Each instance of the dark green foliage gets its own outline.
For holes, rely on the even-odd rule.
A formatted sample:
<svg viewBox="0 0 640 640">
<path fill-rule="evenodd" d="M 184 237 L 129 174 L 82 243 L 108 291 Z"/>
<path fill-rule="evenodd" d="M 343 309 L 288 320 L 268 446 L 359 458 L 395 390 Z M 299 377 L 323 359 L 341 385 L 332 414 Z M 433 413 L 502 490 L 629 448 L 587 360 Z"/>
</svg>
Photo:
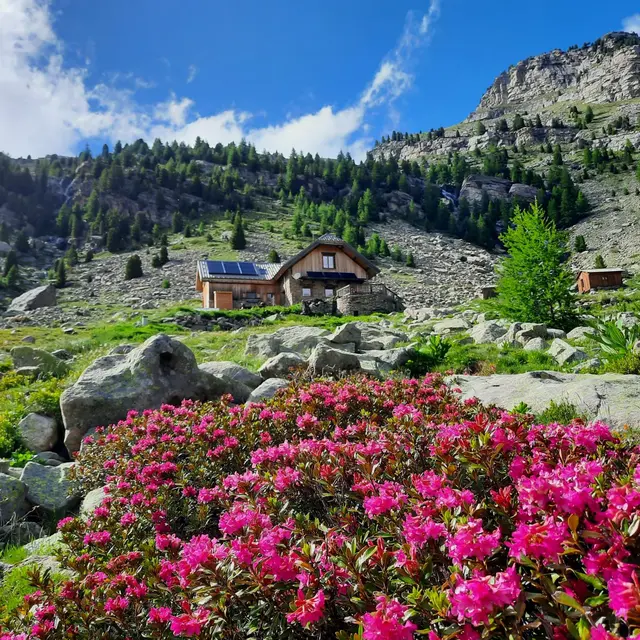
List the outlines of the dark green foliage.
<svg viewBox="0 0 640 640">
<path fill-rule="evenodd" d="M 184 223 L 182 215 L 178 210 L 172 216 L 172 233 L 178 233 L 182 232 L 184 227 Z"/>
<path fill-rule="evenodd" d="M 479 136 L 485 134 L 487 130 L 486 127 L 482 121 L 478 121 L 475 128 L 475 134 Z"/>
<path fill-rule="evenodd" d="M 66 269 L 64 260 L 59 260 L 56 271 L 55 278 L 55 286 L 58 288 L 64 288 L 66 285 Z"/>
<path fill-rule="evenodd" d="M 170 286 L 170 282 L 168 279 L 164 279 L 161 286 L 162 286 L 163 289 L 169 289 L 171 285 Z"/>
<path fill-rule="evenodd" d="M 246 246 L 246 239 L 245 237 L 242 216 L 238 213 L 235 218 L 234 225 L 230 242 L 232 248 L 238 250 L 243 250 Z"/>
<path fill-rule="evenodd" d="M 586 241 L 583 235 L 579 235 L 575 237 L 574 250 L 577 252 L 583 252 L 587 250 L 587 246 Z"/>
<path fill-rule="evenodd" d="M 415 260 L 413 255 L 410 251 L 407 255 L 406 260 L 406 265 L 411 268 L 415 268 Z"/>
<path fill-rule="evenodd" d="M 19 271 L 17 265 L 13 265 L 9 270 L 6 276 L 5 280 L 7 287 L 14 288 L 18 284 L 19 278 Z"/>
<path fill-rule="evenodd" d="M 130 256 L 126 263 L 125 272 L 125 280 L 129 280 L 139 278 L 143 276 L 142 263 L 140 258 L 137 254 L 133 254 L 135 255 Z"/>
<path fill-rule="evenodd" d="M 599 269 L 603 269 L 607 268 L 607 266 L 602 255 L 598 254 L 595 259 L 594 266 L 594 268 Z"/>
<path fill-rule="evenodd" d="M 438 335 L 431 335 L 427 343 L 415 350 L 413 357 L 406 363 L 406 368 L 412 377 L 421 377 L 428 373 L 433 371 L 436 367 L 444 362 L 452 346 L 450 341 Z"/>
<path fill-rule="evenodd" d="M 280 257 L 278 253 L 275 249 L 271 249 L 268 256 L 268 262 L 273 263 L 280 263 L 281 261 Z"/>
<path fill-rule="evenodd" d="M 16 237 L 14 244 L 16 251 L 23 253 L 27 253 L 30 251 L 30 247 L 28 237 L 24 231 L 20 231 Z"/>
<path fill-rule="evenodd" d="M 562 401 L 558 403 L 552 400 L 548 408 L 546 409 L 536 417 L 536 423 L 547 425 L 550 424 L 558 424 L 567 425 L 576 420 L 588 421 L 588 416 L 579 413 L 575 405 L 567 401 Z"/>
<path fill-rule="evenodd" d="M 76 247 L 72 244 L 67 251 L 65 257 L 67 262 L 69 266 L 76 266 L 79 261 L 78 253 Z"/>
<path fill-rule="evenodd" d="M 85 257 L 85 262 L 88 263 L 92 261 L 94 257 L 94 253 L 92 249 L 90 249 L 86 252 Z"/>
<path fill-rule="evenodd" d="M 573 324 L 576 313 L 574 295 L 571 290 L 575 280 L 566 259 L 567 253 L 567 239 L 565 234 L 557 230 L 553 222 L 549 221 L 540 207 L 535 203 L 529 210 L 516 209 L 513 220 L 513 225 L 500 237 L 509 255 L 499 267 L 498 295 L 500 307 L 505 316 L 515 321 L 545 323 L 555 327 L 568 327 Z"/>
<path fill-rule="evenodd" d="M 15 250 L 11 249 L 6 257 L 3 269 L 3 277 L 6 277 L 13 266 L 17 266 L 18 264 L 17 254 Z"/>
</svg>

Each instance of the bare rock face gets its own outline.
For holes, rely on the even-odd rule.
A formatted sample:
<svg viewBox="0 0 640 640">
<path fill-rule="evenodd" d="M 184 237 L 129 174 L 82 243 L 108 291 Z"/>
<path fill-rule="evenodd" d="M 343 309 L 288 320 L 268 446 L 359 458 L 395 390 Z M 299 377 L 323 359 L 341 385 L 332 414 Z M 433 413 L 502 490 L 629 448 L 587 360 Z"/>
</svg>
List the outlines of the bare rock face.
<svg viewBox="0 0 640 640">
<path fill-rule="evenodd" d="M 494 117 L 507 111 L 513 111 L 525 103 L 530 111 L 556 103 L 576 101 L 591 103 L 604 103 L 628 100 L 640 97 L 640 39 L 632 34 L 614 33 L 606 36 L 589 47 L 564 51 L 556 50 L 524 60 L 500 75 L 483 97 L 476 112 L 469 118 Z"/>
<path fill-rule="evenodd" d="M 194 354 L 182 343 L 160 333 L 125 355 L 109 355 L 98 359 L 85 370 L 74 385 L 65 390 L 61 397 L 61 408 L 65 429 L 65 445 L 70 452 L 77 451 L 84 435 L 93 427 L 113 424 L 125 418 L 130 409 L 139 410 L 158 408 L 165 403 L 177 405 L 184 399 L 207 401 L 217 399 L 228 390 L 225 381 L 205 371 L 198 368 Z"/>
<path fill-rule="evenodd" d="M 465 198 L 469 203 L 473 203 L 481 201 L 485 192 L 491 200 L 505 200 L 509 198 L 509 193 L 512 183 L 508 180 L 501 178 L 474 174 L 467 177 L 463 183 L 460 194 L 460 198 Z"/>
<path fill-rule="evenodd" d="M 51 285 L 46 285 L 28 291 L 13 300 L 5 315 L 16 315 L 39 308 L 55 306 L 57 303 L 57 295 L 56 288 Z"/>
</svg>

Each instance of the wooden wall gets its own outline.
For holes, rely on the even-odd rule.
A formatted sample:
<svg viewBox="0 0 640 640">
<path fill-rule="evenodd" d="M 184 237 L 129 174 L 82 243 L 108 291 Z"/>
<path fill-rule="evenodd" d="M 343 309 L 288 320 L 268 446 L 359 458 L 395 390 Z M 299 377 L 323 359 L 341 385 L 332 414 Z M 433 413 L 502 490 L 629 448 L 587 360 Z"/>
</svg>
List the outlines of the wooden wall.
<svg viewBox="0 0 640 640">
<path fill-rule="evenodd" d="M 364 268 L 343 252 L 342 248 L 330 245 L 321 245 L 308 254 L 301 260 L 290 268 L 292 273 L 313 271 L 317 272 L 326 271 L 331 271 L 323 267 L 322 253 L 329 253 L 335 254 L 335 268 L 333 271 L 339 272 L 355 273 L 357 277 L 367 279 L 368 277 Z"/>
<path fill-rule="evenodd" d="M 231 293 L 235 306 L 239 306 L 248 297 L 247 293 L 255 293 L 258 299 L 265 303 L 268 303 L 267 294 L 269 293 L 273 294 L 273 304 L 281 304 L 280 287 L 279 283 L 261 281 L 247 282 L 232 282 L 226 281 L 213 281 L 204 283 L 203 292 L 203 306 L 206 306 L 206 300 L 209 300 L 209 306 L 213 308 L 218 307 L 215 303 L 215 296 L 216 292 L 225 293 Z"/>
</svg>

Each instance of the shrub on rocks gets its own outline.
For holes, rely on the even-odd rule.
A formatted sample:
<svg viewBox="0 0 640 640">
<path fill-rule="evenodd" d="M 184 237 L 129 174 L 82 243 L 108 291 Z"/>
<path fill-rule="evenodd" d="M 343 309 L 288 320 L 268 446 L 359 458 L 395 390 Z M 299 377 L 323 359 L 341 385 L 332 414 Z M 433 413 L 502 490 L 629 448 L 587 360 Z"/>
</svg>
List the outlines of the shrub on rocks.
<svg viewBox="0 0 640 640">
<path fill-rule="evenodd" d="M 640 469 L 638 452 L 624 447 L 604 424 L 534 425 L 531 417 L 481 407 L 475 399 L 462 402 L 437 376 L 418 380 L 349 379 L 292 386 L 269 403 L 235 407 L 226 404 L 166 406 L 157 411 L 134 412 L 107 432 L 101 428 L 81 454 L 76 470 L 77 483 L 86 491 L 106 484 L 106 497 L 88 519 L 64 519 L 59 525 L 63 540 L 59 560 L 76 574 L 58 587 L 42 576 L 34 580 L 39 590 L 7 621 L 4 638 L 169 638 L 372 639 L 535 637 L 608 639 L 632 636 L 640 627 L 638 536 L 640 517 Z"/>
</svg>

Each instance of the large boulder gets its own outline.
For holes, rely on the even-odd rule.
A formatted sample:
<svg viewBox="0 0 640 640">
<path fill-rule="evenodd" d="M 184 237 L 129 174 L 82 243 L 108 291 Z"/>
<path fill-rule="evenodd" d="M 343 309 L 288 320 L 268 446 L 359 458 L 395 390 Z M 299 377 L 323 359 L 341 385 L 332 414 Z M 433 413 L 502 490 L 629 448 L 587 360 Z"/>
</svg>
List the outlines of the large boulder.
<svg viewBox="0 0 640 640">
<path fill-rule="evenodd" d="M 622 428 L 628 424 L 632 429 L 640 427 L 640 405 L 637 401 L 640 384 L 640 376 L 615 374 L 595 375 L 538 371 L 511 375 L 473 376 L 455 376 L 455 384 L 462 389 L 462 399 L 476 397 L 486 405 L 494 405 L 510 410 L 522 402 L 526 403 L 534 413 L 540 413 L 550 406 L 551 401 L 558 403 L 567 402 L 573 404 L 579 413 L 587 416 L 589 420 L 599 420 L 616 428 Z"/>
<path fill-rule="evenodd" d="M 72 492 L 72 485 L 68 477 L 69 472 L 75 463 L 66 463 L 56 467 L 46 466 L 33 462 L 28 462 L 21 475 L 21 480 L 27 487 L 27 500 L 32 504 L 50 512 L 62 512 L 72 508 L 79 502 L 80 496 Z"/>
<path fill-rule="evenodd" d="M 358 347 L 362 339 L 362 332 L 359 322 L 348 322 L 338 327 L 328 338 L 331 343 L 339 345 L 353 343 Z"/>
<path fill-rule="evenodd" d="M 17 315 L 32 310 L 44 307 L 49 307 L 57 305 L 57 292 L 55 287 L 51 285 L 46 285 L 29 290 L 12 301 L 5 315 Z"/>
<path fill-rule="evenodd" d="M 290 384 L 287 380 L 280 378 L 272 378 L 265 381 L 253 391 L 247 401 L 257 403 L 266 401 L 274 397 L 278 390 L 286 387 Z"/>
<path fill-rule="evenodd" d="M 470 324 L 462 318 L 449 318 L 436 323 L 433 328 L 433 332 L 441 335 L 455 332 L 464 331 L 470 328 Z"/>
<path fill-rule="evenodd" d="M 568 343 L 561 339 L 555 338 L 552 343 L 548 353 L 552 356 L 559 365 L 570 364 L 579 362 L 588 359 L 588 354 L 583 351 L 572 346 Z"/>
<path fill-rule="evenodd" d="M 284 327 L 274 333 L 253 335 L 248 337 L 244 355 L 265 358 L 269 358 L 284 352 L 294 352 L 304 354 L 309 353 L 321 340 L 329 335 L 328 331 L 320 328 L 300 326 Z"/>
<path fill-rule="evenodd" d="M 53 449 L 57 442 L 58 438 L 58 427 L 57 422 L 54 418 L 34 413 L 30 413 L 19 422 L 18 427 L 19 437 L 26 448 L 35 453 L 39 453 Z"/>
<path fill-rule="evenodd" d="M 297 353 L 287 353 L 285 352 L 271 358 L 261 366 L 258 372 L 265 380 L 271 378 L 284 378 L 290 374 L 292 369 L 299 368 L 306 365 L 306 359 Z"/>
<path fill-rule="evenodd" d="M 219 386 L 218 391 L 218 395 L 230 394 L 235 402 L 238 403 L 244 403 L 251 393 L 252 389 L 243 383 L 236 379 L 233 379 L 225 375 L 212 374 L 212 371 L 218 370 L 214 367 L 210 369 L 209 365 L 214 363 L 205 363 L 199 366 L 199 368 L 204 373 L 214 375 Z"/>
<path fill-rule="evenodd" d="M 214 361 L 201 364 L 200 368 L 213 375 L 225 377 L 241 383 L 251 389 L 258 387 L 263 381 L 262 377 L 244 367 L 233 362 L 223 361 Z"/>
<path fill-rule="evenodd" d="M 474 326 L 469 335 L 476 344 L 486 344 L 493 343 L 507 333 L 507 329 L 497 322 L 493 321 L 485 321 Z"/>
<path fill-rule="evenodd" d="M 40 349 L 28 346 L 16 346 L 10 352 L 15 369 L 33 369 L 33 373 L 36 373 L 58 377 L 66 375 L 69 370 L 69 365 L 45 350 Z"/>
<path fill-rule="evenodd" d="M 573 329 L 568 333 L 567 332 L 566 338 L 570 340 L 577 341 L 586 340 L 588 335 L 593 335 L 595 330 L 591 327 L 585 326 L 580 326 Z"/>
<path fill-rule="evenodd" d="M 93 427 L 113 424 L 125 418 L 129 410 L 155 409 L 166 403 L 176 405 L 187 399 L 204 401 L 217 399 L 229 389 L 224 381 L 198 367 L 194 354 L 183 343 L 162 334 L 152 337 L 126 355 L 110 355 L 97 359 L 81 375 L 75 384 L 64 391 L 60 401 L 65 430 L 65 444 L 70 452 L 77 451 L 84 435 Z"/>
<path fill-rule="evenodd" d="M 525 345 L 530 340 L 534 338 L 543 338 L 547 337 L 547 329 L 546 325 L 537 323 L 522 323 L 520 330 L 516 334 L 516 339 L 520 344 Z"/>
<path fill-rule="evenodd" d="M 387 376 L 390 372 L 400 370 L 415 354 L 415 344 L 393 349 L 369 351 L 360 355 L 359 356 L 362 371 L 374 376 L 381 377 Z"/>
<path fill-rule="evenodd" d="M 106 493 L 104 487 L 99 487 L 88 492 L 80 504 L 79 513 L 85 519 L 91 516 L 96 509 L 101 506 L 102 503 L 107 494 Z"/>
<path fill-rule="evenodd" d="M 0 523 L 6 522 L 14 517 L 20 518 L 28 511 L 28 504 L 26 503 L 27 487 L 22 481 L 7 474 L 0 473 Z"/>
<path fill-rule="evenodd" d="M 534 337 L 527 341 L 524 347 L 524 351 L 544 351 L 547 349 L 548 345 L 544 338 L 538 337 Z"/>
<path fill-rule="evenodd" d="M 308 362 L 310 371 L 318 375 L 324 374 L 329 375 L 350 371 L 357 371 L 361 369 L 361 363 L 358 355 L 347 351 L 340 350 L 324 344 L 319 344 L 312 352 Z"/>
</svg>

